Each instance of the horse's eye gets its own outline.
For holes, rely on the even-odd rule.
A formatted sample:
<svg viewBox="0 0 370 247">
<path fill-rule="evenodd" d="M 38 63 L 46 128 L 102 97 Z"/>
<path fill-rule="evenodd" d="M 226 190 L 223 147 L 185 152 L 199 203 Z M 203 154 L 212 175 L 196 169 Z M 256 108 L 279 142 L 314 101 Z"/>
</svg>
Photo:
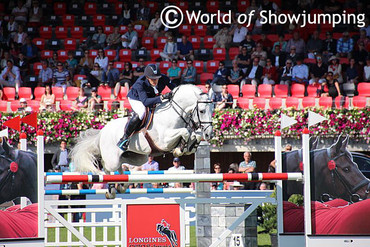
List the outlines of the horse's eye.
<svg viewBox="0 0 370 247">
<path fill-rule="evenodd" d="M 200 113 L 203 114 L 205 113 L 205 110 L 201 110 Z"/>
<path fill-rule="evenodd" d="M 351 170 L 347 167 L 346 167 L 344 168 L 343 169 L 344 172 L 349 172 Z"/>
</svg>

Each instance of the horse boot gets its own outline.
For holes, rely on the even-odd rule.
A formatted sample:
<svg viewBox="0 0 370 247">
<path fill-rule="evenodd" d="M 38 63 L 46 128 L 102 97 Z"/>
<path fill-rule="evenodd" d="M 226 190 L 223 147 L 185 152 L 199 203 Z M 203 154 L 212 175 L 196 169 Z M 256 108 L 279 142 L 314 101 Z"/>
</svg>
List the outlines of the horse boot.
<svg viewBox="0 0 370 247">
<path fill-rule="evenodd" d="M 129 142 L 131 136 L 138 127 L 140 125 L 141 121 L 138 115 L 139 114 L 133 113 L 133 115 L 127 124 L 125 129 L 125 133 L 123 137 L 121 138 L 117 144 L 120 149 L 125 152 L 126 152 L 128 148 Z"/>
</svg>

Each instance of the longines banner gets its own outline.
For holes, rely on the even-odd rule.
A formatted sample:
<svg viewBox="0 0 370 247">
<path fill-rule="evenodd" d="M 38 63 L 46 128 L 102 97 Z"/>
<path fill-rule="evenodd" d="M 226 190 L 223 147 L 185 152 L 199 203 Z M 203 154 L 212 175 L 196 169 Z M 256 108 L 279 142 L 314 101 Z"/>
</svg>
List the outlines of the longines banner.
<svg viewBox="0 0 370 247">
<path fill-rule="evenodd" d="M 180 212 L 180 204 L 157 204 L 153 205 L 143 204 L 132 204 L 126 206 L 126 225 L 127 229 L 126 242 L 126 247 L 177 247 L 182 246 L 180 242 L 180 227 L 184 225 L 181 221 Z"/>
</svg>

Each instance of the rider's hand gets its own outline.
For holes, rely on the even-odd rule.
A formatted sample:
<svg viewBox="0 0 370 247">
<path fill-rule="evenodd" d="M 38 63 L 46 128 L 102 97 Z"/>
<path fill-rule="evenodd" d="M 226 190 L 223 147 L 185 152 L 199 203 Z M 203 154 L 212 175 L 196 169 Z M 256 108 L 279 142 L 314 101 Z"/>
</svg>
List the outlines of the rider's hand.
<svg viewBox="0 0 370 247">
<path fill-rule="evenodd" d="M 165 99 L 169 100 L 172 99 L 172 92 L 169 92 L 163 95 L 161 95 L 161 100 L 165 100 Z"/>
</svg>

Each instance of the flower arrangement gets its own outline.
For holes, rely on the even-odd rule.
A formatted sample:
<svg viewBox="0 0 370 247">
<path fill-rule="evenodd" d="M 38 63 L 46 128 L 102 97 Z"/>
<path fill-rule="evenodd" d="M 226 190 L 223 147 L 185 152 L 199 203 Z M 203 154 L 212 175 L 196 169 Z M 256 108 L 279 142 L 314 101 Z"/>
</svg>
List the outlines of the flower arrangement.
<svg viewBox="0 0 370 247">
<path fill-rule="evenodd" d="M 276 130 L 280 129 L 280 120 L 281 112 L 296 119 L 298 123 L 282 131 L 282 137 L 287 138 L 299 138 L 303 129 L 307 125 L 308 109 L 298 110 L 291 108 L 286 109 L 266 111 L 259 109 L 241 110 L 243 109 L 230 109 L 222 111 L 216 111 L 213 116 L 213 128 L 214 136 L 211 142 L 214 146 L 220 146 L 224 144 L 225 140 L 232 139 L 241 139 L 247 142 L 252 139 L 259 138 L 272 138 Z M 113 119 L 125 116 L 128 112 L 117 110 L 113 111 L 107 111 L 87 112 L 83 111 L 71 112 L 43 112 L 38 114 L 38 128 L 44 131 L 45 135 L 45 143 L 48 144 L 59 142 L 63 139 L 70 141 L 81 132 L 90 128 L 99 129 L 103 128 L 107 122 Z M 370 143 L 370 108 L 358 109 L 326 109 L 314 108 L 309 109 L 324 116 L 329 120 L 321 123 L 310 128 L 310 133 L 322 136 L 333 136 L 339 133 L 344 133 L 348 134 L 353 138 L 360 138 Z M 29 144 L 35 144 L 36 140 L 36 130 L 26 125 L 22 124 L 21 131 L 27 134 Z M 19 113 L 0 113 L 0 124 L 18 115 L 25 116 Z M 19 137 L 19 132 L 9 129 L 9 143 L 18 141 Z"/>
</svg>

